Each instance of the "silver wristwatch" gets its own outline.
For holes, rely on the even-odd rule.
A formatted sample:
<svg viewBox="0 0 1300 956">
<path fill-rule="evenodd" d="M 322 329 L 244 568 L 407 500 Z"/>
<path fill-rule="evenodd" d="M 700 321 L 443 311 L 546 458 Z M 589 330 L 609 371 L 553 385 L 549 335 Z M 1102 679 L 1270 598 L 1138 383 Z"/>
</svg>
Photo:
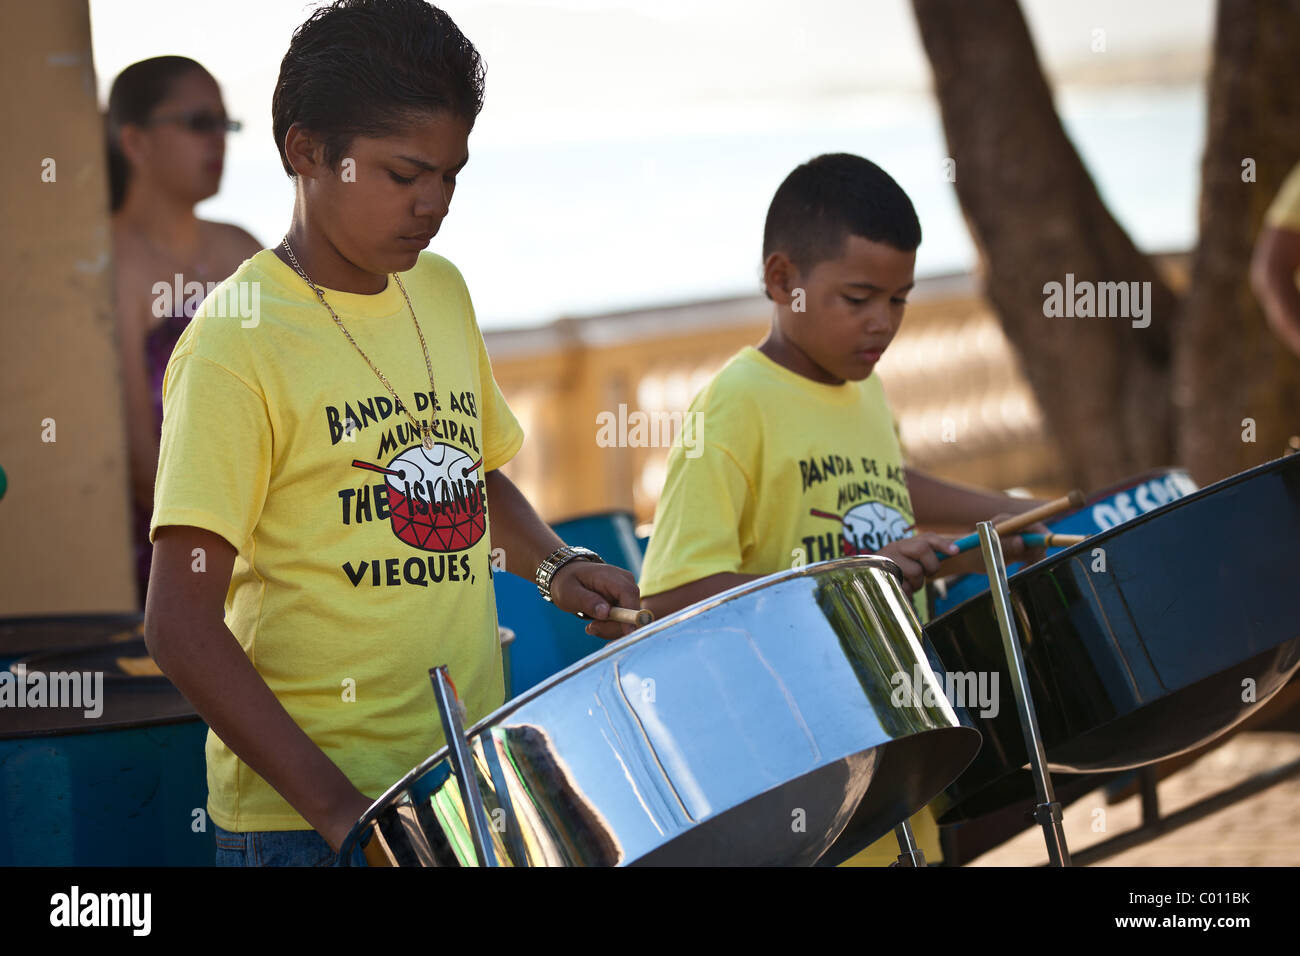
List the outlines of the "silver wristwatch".
<svg viewBox="0 0 1300 956">
<path fill-rule="evenodd" d="M 542 597 L 547 601 L 551 601 L 550 591 L 551 583 L 556 572 L 566 564 L 574 560 L 585 560 L 597 563 L 604 563 L 602 558 L 593 551 L 583 547 L 574 547 L 566 546 L 556 550 L 543 561 L 536 571 L 536 582 Z"/>
</svg>

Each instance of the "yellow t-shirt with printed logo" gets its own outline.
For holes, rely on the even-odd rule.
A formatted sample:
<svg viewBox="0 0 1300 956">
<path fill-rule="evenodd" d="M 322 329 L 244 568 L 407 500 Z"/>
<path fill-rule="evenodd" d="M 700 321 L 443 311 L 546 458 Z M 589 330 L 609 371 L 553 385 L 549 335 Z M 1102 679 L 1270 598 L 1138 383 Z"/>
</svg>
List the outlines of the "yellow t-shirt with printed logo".
<svg viewBox="0 0 1300 956">
<path fill-rule="evenodd" d="M 150 539 L 161 525 L 190 525 L 218 533 L 238 551 L 225 601 L 225 621 L 264 680 L 296 722 L 362 792 L 375 798 L 444 743 L 427 670 L 446 663 L 472 724 L 502 704 L 504 688 L 491 569 L 485 477 L 517 453 L 523 433 L 496 385 L 465 283 L 451 262 L 427 252 L 402 277 L 432 360 L 437 408 L 431 409 L 428 371 L 406 301 L 393 281 L 375 296 L 322 290 L 348 331 L 397 392 L 401 408 L 304 281 L 269 250 L 262 250 L 208 296 L 182 335 L 167 365 L 163 388 L 164 415 Z M 211 732 L 206 744 L 210 816 L 231 831 L 309 829 L 308 822 Z M 404 411 L 433 430 L 434 446 L 426 450 Z"/>
<path fill-rule="evenodd" d="M 874 552 L 894 540 L 908 536 L 914 520 L 896 428 L 878 376 L 836 385 L 815 382 L 779 365 L 752 346 L 734 355 L 689 406 L 694 429 L 687 428 L 668 456 L 667 473 L 639 583 L 642 596 L 656 595 L 717 573 L 768 574 L 845 555 Z M 931 863 L 941 860 L 937 825 L 927 807 L 910 819 L 917 841 Z M 898 843 L 892 833 L 861 852 L 844 865 L 887 865 L 898 858 Z M 928 620 L 924 593 L 916 594 L 913 603 L 922 622 Z"/>
</svg>

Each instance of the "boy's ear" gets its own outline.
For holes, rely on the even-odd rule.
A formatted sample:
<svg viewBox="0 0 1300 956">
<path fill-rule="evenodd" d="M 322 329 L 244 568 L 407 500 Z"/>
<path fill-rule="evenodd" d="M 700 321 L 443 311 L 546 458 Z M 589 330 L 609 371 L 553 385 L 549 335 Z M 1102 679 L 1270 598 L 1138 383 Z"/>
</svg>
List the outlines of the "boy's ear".
<svg viewBox="0 0 1300 956">
<path fill-rule="evenodd" d="M 786 254 L 778 251 L 769 255 L 764 262 L 764 283 L 767 296 L 777 304 L 789 306 L 793 300 L 794 291 L 801 283 L 799 271 Z"/>
<path fill-rule="evenodd" d="M 300 178 L 314 179 L 320 177 L 325 170 L 323 146 L 309 129 L 295 123 L 290 126 L 285 137 L 285 154 L 291 167 Z"/>
</svg>

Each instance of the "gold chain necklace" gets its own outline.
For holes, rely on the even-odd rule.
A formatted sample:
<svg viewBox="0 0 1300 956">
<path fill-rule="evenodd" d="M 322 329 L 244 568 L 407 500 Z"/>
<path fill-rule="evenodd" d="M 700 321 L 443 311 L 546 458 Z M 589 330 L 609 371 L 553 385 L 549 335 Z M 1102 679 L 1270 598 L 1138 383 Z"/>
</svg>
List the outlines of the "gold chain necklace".
<svg viewBox="0 0 1300 956">
<path fill-rule="evenodd" d="M 417 423 L 384 374 L 379 370 L 355 341 L 338 316 L 326 300 L 321 289 L 309 278 L 299 264 L 286 238 L 282 244 L 295 270 L 311 288 L 323 306 L 327 309 L 342 332 L 361 355 L 401 407 L 416 432 L 422 435 L 424 449 L 433 449 L 433 438 L 427 423 L 422 426 Z M 407 304 L 420 341 L 429 377 L 431 401 L 430 418 L 437 409 L 436 392 L 430 359 L 426 344 L 408 295 L 399 277 L 394 273 L 392 275 Z"/>
</svg>

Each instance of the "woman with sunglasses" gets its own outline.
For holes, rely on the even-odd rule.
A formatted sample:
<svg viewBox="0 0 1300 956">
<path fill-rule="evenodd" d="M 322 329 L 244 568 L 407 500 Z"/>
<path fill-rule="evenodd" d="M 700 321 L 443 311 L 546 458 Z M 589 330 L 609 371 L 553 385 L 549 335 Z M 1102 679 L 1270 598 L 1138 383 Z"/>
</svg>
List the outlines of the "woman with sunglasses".
<svg viewBox="0 0 1300 956">
<path fill-rule="evenodd" d="M 195 60 L 178 56 L 161 56 L 134 63 L 119 74 L 111 87 L 106 120 L 116 288 L 116 308 L 121 348 L 133 499 L 137 588 L 142 607 L 149 577 L 152 549 L 148 539 L 161 426 L 161 390 L 163 373 L 174 346 L 197 306 L 196 297 L 157 296 L 153 289 L 158 282 L 172 289 L 197 281 L 206 289 L 226 278 L 262 247 L 250 234 L 237 226 L 198 219 L 193 207 L 219 190 L 227 133 L 240 127 L 226 116 L 220 90 L 214 78 Z"/>
</svg>

